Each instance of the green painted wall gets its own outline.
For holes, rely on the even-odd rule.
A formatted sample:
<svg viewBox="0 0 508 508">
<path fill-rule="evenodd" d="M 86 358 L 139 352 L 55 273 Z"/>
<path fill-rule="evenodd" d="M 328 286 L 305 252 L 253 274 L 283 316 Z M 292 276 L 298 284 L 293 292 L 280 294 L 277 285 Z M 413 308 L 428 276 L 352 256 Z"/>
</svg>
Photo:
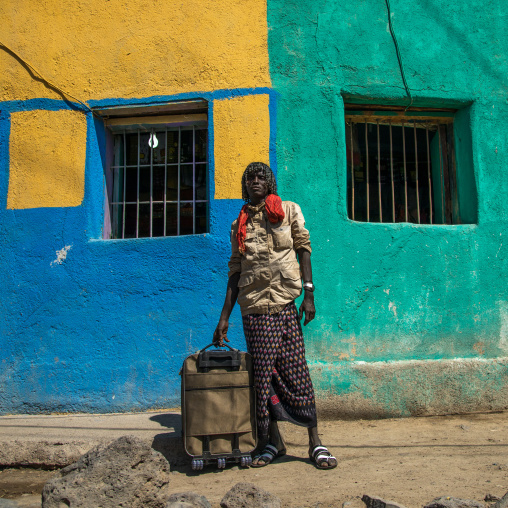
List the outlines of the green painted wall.
<svg viewBox="0 0 508 508">
<path fill-rule="evenodd" d="M 391 1 L 392 21 L 397 36 L 407 79 L 417 106 L 461 107 L 456 117 L 455 141 L 457 146 L 459 199 L 464 218 L 477 224 L 456 226 L 355 223 L 347 218 L 347 177 L 343 96 L 367 102 L 405 104 L 405 94 L 392 38 L 389 33 L 386 5 L 382 0 L 347 2 L 316 0 L 268 0 L 270 70 L 273 86 L 280 95 L 277 117 L 278 176 L 282 197 L 300 203 L 312 236 L 318 319 L 305 329 L 308 355 L 317 388 L 327 409 L 345 414 L 361 404 L 366 414 L 391 415 L 508 407 L 508 295 L 505 275 L 508 270 L 508 170 L 506 120 L 508 114 L 507 5 L 503 0 L 441 3 L 428 0 L 415 2 Z M 473 172 L 475 185 L 467 182 Z"/>
</svg>

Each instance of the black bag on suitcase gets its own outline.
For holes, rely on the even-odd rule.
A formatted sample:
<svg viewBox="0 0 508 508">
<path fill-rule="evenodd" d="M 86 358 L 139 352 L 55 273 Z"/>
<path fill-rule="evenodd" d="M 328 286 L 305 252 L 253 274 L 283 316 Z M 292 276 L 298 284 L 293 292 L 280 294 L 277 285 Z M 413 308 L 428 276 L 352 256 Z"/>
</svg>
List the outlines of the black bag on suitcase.
<svg viewBox="0 0 508 508">
<path fill-rule="evenodd" d="M 207 351 L 211 344 L 196 353 L 186 358 L 181 371 L 182 381 L 181 405 L 182 409 L 182 430 L 185 451 L 192 457 L 192 469 L 201 469 L 206 465 L 216 461 L 219 468 L 224 468 L 227 462 L 235 462 L 247 467 L 251 462 L 251 452 L 255 449 L 257 442 L 257 433 L 252 360 L 250 355 L 227 346 L 228 350 L 215 349 Z"/>
</svg>

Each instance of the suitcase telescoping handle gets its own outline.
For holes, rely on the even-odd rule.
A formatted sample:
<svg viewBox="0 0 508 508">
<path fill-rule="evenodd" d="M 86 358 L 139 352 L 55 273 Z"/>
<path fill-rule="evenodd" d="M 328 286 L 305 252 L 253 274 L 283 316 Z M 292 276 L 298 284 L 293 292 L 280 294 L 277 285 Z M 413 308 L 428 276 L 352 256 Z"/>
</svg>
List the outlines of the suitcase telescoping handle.
<svg viewBox="0 0 508 508">
<path fill-rule="evenodd" d="M 225 344 L 224 344 L 230 351 L 226 351 L 218 349 L 209 351 L 205 350 L 214 345 L 213 343 L 200 350 L 198 355 L 197 368 L 203 372 L 208 372 L 210 368 L 222 368 L 230 370 L 238 370 L 241 366 L 241 352 Z"/>
</svg>

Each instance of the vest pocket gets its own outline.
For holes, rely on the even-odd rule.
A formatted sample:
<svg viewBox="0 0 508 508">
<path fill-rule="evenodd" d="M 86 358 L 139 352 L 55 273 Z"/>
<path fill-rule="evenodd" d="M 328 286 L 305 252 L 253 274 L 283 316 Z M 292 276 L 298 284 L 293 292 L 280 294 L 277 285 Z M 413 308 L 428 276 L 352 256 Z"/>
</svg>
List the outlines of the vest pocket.
<svg viewBox="0 0 508 508">
<path fill-rule="evenodd" d="M 271 229 L 273 241 L 273 245 L 275 249 L 287 249 L 293 247 L 293 239 L 291 233 L 291 225 L 283 225 L 285 226 L 280 226 L 276 228 Z"/>
<path fill-rule="evenodd" d="M 283 287 L 293 292 L 296 290 L 298 291 L 298 295 L 301 290 L 301 283 L 300 272 L 299 268 L 281 268 L 281 283 Z"/>
<path fill-rule="evenodd" d="M 257 239 L 255 234 L 249 233 L 251 234 L 248 233 L 246 238 L 245 241 L 245 245 L 246 253 L 252 255 L 256 254 L 257 250 Z"/>
<path fill-rule="evenodd" d="M 255 278 L 255 276 L 253 272 L 246 272 L 248 273 L 241 274 L 241 275 L 238 282 L 238 287 L 244 287 L 249 285 L 253 283 Z"/>
</svg>

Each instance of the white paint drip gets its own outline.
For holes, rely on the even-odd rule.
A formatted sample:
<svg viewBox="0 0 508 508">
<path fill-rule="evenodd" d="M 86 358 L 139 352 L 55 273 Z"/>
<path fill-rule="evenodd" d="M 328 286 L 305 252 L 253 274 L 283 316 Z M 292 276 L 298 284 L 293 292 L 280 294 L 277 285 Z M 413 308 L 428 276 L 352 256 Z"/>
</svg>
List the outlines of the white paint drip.
<svg viewBox="0 0 508 508">
<path fill-rule="evenodd" d="M 501 242 L 501 243 L 495 257 L 497 258 L 500 251 L 503 246 L 503 242 Z"/>
<path fill-rule="evenodd" d="M 56 263 L 57 264 L 61 265 L 66 258 L 68 253 L 72 246 L 73 245 L 69 245 L 67 246 L 66 246 L 60 250 L 56 251 L 57 257 L 57 258 L 49 264 L 53 267 Z"/>
</svg>

